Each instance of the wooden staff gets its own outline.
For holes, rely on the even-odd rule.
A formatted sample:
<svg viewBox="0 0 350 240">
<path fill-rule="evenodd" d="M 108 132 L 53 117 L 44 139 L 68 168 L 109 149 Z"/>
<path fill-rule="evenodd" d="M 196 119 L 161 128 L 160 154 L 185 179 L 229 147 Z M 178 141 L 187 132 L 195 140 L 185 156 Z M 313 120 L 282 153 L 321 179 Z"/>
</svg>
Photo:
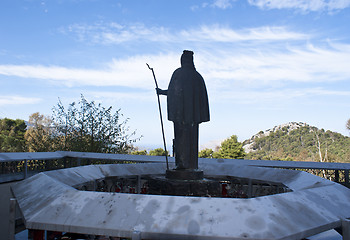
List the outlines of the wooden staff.
<svg viewBox="0 0 350 240">
<path fill-rule="evenodd" d="M 158 104 L 160 117 L 161 127 L 162 131 L 163 141 L 165 153 L 166 160 L 167 170 L 169 170 L 169 166 L 167 152 L 165 137 L 163 122 L 161 107 L 160 100 L 158 92 L 157 94 Z M 158 85 L 153 68 L 152 68 L 146 63 L 147 66 L 152 72 L 156 87 L 156 89 L 158 89 Z"/>
</svg>

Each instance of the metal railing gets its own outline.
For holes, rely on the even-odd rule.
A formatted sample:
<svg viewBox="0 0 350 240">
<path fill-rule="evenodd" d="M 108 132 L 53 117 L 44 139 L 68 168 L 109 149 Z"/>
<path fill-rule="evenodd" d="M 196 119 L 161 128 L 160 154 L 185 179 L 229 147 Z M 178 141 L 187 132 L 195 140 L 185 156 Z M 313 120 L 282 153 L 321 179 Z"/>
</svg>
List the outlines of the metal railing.
<svg viewBox="0 0 350 240">
<path fill-rule="evenodd" d="M 93 164 L 122 163 L 166 162 L 164 156 L 133 155 L 121 154 L 89 153 L 91 152 L 77 152 L 59 151 L 57 152 L 28 152 L 6 153 L 0 153 L 0 183 L 21 180 L 43 171 L 74 167 Z M 215 162 L 222 163 L 232 163 L 233 160 L 239 165 L 243 165 L 300 170 L 308 172 L 342 184 L 350 188 L 349 179 L 350 163 L 311 162 L 285 161 L 261 160 L 227 159 L 212 159 L 200 158 L 198 163 L 202 164 Z M 174 158 L 170 157 L 168 162 L 174 162 Z"/>
<path fill-rule="evenodd" d="M 143 156 L 137 155 L 115 154 L 94 153 L 78 152 L 68 152 L 61 151 L 57 152 L 36 152 L 14 153 L 0 153 L 0 183 L 22 180 L 40 172 L 87 165 L 96 164 L 125 163 L 157 162 L 163 161 L 163 157 L 153 156 Z"/>
</svg>

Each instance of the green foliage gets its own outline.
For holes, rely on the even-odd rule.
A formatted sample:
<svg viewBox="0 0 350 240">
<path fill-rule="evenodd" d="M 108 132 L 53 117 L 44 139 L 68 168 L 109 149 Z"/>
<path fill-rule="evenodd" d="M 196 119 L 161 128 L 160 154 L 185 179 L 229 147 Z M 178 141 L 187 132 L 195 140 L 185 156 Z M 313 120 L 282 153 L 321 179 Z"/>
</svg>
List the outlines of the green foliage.
<svg viewBox="0 0 350 240">
<path fill-rule="evenodd" d="M 213 153 L 213 157 L 216 158 L 235 159 L 243 159 L 245 155 L 245 154 L 242 143 L 238 142 L 237 137 L 236 135 L 232 135 L 231 137 L 223 141 L 220 146 L 218 151 Z"/>
<path fill-rule="evenodd" d="M 24 137 L 26 141 L 27 151 L 32 152 L 47 152 L 55 150 L 55 139 L 53 138 L 53 134 L 54 130 L 52 126 L 52 120 L 48 117 L 41 114 L 38 112 L 30 115 L 28 123 L 29 125 Z"/>
<path fill-rule="evenodd" d="M 134 155 L 147 155 L 147 150 L 134 150 L 136 151 L 132 151 L 131 154 Z"/>
<path fill-rule="evenodd" d="M 271 133 L 267 136 L 258 137 L 254 139 L 253 148 L 252 152 L 247 153 L 246 158 L 251 159 L 278 160 L 312 161 L 341 162 L 350 162 L 350 138 L 338 133 L 306 125 L 290 131 L 286 127 Z"/>
<path fill-rule="evenodd" d="M 137 148 L 132 151 L 131 152 L 132 155 L 141 155 L 158 156 L 169 156 L 169 153 L 162 148 L 157 148 L 149 151 L 149 152 L 148 154 L 147 150 L 137 150 Z"/>
<path fill-rule="evenodd" d="M 0 119 L 0 152 L 22 152 L 26 151 L 26 148 L 24 136 L 26 129 L 27 126 L 24 120 L 17 119 L 15 120 L 7 118 L 3 118 L 5 119 Z"/>
<path fill-rule="evenodd" d="M 135 132 L 129 133 L 129 128 L 127 125 L 128 119 L 121 120 L 121 116 L 120 109 L 113 113 L 112 111 L 112 107 L 104 108 L 101 104 L 97 104 L 93 101 L 89 103 L 82 94 L 79 103 L 72 102 L 66 109 L 60 101 L 53 109 L 53 124 L 55 128 L 54 137 L 56 140 L 56 146 L 61 150 L 70 151 L 91 152 L 114 153 L 129 153 L 132 149 L 132 143 L 136 142 L 140 138 L 132 138 L 135 136 Z"/>
<path fill-rule="evenodd" d="M 223 141 L 217 151 L 213 151 L 212 149 L 206 148 L 200 151 L 198 155 L 201 158 L 215 158 L 236 159 L 243 159 L 245 155 L 245 154 L 242 143 L 238 142 L 237 137 L 236 135 L 232 135 L 231 137 Z"/>
<path fill-rule="evenodd" d="M 212 149 L 206 148 L 202 150 L 201 150 L 198 155 L 198 157 L 203 158 L 213 158 L 213 154 L 214 152 Z"/>
<path fill-rule="evenodd" d="M 169 155 L 168 151 L 166 151 L 162 148 L 157 148 L 153 150 L 150 150 L 149 154 L 147 155 L 154 156 L 169 156 Z"/>
</svg>

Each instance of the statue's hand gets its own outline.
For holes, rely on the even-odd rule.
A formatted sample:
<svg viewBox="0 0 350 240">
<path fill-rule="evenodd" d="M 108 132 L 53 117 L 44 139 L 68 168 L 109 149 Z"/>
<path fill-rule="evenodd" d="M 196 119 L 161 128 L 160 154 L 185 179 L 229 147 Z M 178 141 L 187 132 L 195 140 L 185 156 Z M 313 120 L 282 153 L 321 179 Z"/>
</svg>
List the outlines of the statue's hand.
<svg viewBox="0 0 350 240">
<path fill-rule="evenodd" d="M 156 88 L 156 93 L 159 95 L 167 95 L 167 90 L 163 90 L 159 88 Z"/>
</svg>

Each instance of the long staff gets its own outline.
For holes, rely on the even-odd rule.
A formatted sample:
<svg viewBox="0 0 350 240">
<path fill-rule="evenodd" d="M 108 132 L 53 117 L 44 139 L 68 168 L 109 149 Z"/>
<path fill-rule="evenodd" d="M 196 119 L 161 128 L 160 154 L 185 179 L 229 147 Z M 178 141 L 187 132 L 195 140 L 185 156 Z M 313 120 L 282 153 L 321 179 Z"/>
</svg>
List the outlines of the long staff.
<svg viewBox="0 0 350 240">
<path fill-rule="evenodd" d="M 158 104 L 160 116 L 161 127 L 162 131 L 163 141 L 165 153 L 166 160 L 167 170 L 169 170 L 169 166 L 167 153 L 165 137 L 163 122 L 161 107 L 160 100 L 158 92 L 157 94 Z M 158 86 L 157 82 L 153 68 L 152 68 L 146 63 L 147 66 L 152 72 L 156 87 L 158 90 Z"/>
</svg>

